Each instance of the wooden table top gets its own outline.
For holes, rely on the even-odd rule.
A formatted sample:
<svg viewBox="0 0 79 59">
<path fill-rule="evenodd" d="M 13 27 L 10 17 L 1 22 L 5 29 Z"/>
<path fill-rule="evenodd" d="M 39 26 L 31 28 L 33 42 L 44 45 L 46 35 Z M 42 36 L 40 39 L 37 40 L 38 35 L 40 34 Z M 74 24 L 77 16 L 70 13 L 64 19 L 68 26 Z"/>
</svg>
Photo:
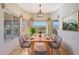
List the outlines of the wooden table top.
<svg viewBox="0 0 79 59">
<path fill-rule="evenodd" d="M 41 37 L 37 36 L 33 36 L 29 38 L 31 39 L 27 41 L 36 42 L 52 42 L 53 40 L 48 36 L 43 36 Z"/>
</svg>

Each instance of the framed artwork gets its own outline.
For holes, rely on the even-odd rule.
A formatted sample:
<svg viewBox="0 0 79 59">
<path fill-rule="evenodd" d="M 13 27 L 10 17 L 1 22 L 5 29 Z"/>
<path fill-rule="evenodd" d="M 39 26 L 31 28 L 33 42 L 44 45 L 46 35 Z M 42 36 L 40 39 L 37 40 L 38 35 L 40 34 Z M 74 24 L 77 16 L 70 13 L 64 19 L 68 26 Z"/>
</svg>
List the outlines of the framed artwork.
<svg viewBox="0 0 79 59">
<path fill-rule="evenodd" d="M 63 19 L 63 30 L 73 31 L 77 31 L 78 27 L 78 13 L 76 12 L 64 18 Z"/>
</svg>

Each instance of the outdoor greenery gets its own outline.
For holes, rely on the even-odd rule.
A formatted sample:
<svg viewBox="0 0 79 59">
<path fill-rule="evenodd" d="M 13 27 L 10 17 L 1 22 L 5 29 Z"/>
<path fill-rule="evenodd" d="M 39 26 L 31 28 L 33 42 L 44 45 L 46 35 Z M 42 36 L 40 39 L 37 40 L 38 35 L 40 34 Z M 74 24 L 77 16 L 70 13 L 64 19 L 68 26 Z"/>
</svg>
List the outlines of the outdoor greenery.
<svg viewBox="0 0 79 59">
<path fill-rule="evenodd" d="M 29 27 L 29 33 L 31 37 L 36 31 L 34 27 Z"/>
<path fill-rule="evenodd" d="M 63 30 L 68 30 L 73 31 L 77 31 L 77 24 L 71 22 L 69 23 L 63 22 Z"/>
<path fill-rule="evenodd" d="M 59 20 L 53 20 L 52 23 L 52 27 L 56 29 L 59 29 Z"/>
<path fill-rule="evenodd" d="M 78 14 L 74 13 L 71 15 L 67 16 L 64 18 L 63 19 L 63 30 L 73 31 L 77 31 L 78 27 L 77 23 L 78 25 L 78 20 L 76 15 Z"/>
</svg>

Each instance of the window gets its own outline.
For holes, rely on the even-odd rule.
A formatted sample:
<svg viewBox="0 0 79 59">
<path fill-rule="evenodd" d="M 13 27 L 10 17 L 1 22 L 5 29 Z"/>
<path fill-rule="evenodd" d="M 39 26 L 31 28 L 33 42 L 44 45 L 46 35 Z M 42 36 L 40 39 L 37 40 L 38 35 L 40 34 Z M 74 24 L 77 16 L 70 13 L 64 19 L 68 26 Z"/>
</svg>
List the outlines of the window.
<svg viewBox="0 0 79 59">
<path fill-rule="evenodd" d="M 52 28 L 59 29 L 59 20 L 53 20 L 52 23 Z"/>
<path fill-rule="evenodd" d="M 20 24 L 18 17 L 14 17 L 13 24 L 13 33 L 14 37 L 16 37 L 20 35 L 20 26 L 19 22 Z"/>
<path fill-rule="evenodd" d="M 19 36 L 20 34 L 20 25 L 19 22 L 20 24 L 19 19 L 18 17 L 14 17 L 13 15 L 6 12 L 4 12 L 4 35 L 5 41 L 7 41 Z"/>
<path fill-rule="evenodd" d="M 47 26 L 47 22 L 33 22 L 33 26 Z"/>
<path fill-rule="evenodd" d="M 22 28 L 24 29 L 25 28 L 26 29 L 28 25 L 28 21 L 23 19 L 22 22 Z"/>
<path fill-rule="evenodd" d="M 40 31 L 44 33 L 47 33 L 47 28 L 48 24 L 49 23 L 45 22 L 40 21 L 40 23 L 38 20 L 37 22 L 33 22 L 32 26 L 36 29 L 36 32 L 39 32 Z"/>
<path fill-rule="evenodd" d="M 22 24 L 21 22 L 22 26 L 21 30 L 22 32 L 20 33 L 26 33 L 28 28 L 28 21 L 27 20 L 22 18 Z"/>
</svg>

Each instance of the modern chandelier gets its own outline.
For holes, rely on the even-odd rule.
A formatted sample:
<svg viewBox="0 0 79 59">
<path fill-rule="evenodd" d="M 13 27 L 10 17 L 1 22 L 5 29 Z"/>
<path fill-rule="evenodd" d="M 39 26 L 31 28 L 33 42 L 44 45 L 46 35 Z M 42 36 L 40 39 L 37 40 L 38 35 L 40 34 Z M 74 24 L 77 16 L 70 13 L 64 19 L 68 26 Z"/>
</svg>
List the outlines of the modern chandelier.
<svg viewBox="0 0 79 59">
<path fill-rule="evenodd" d="M 44 15 L 41 10 L 41 6 L 42 6 L 40 3 L 39 8 L 40 8 L 38 12 L 37 13 L 37 17 L 42 18 Z"/>
</svg>

